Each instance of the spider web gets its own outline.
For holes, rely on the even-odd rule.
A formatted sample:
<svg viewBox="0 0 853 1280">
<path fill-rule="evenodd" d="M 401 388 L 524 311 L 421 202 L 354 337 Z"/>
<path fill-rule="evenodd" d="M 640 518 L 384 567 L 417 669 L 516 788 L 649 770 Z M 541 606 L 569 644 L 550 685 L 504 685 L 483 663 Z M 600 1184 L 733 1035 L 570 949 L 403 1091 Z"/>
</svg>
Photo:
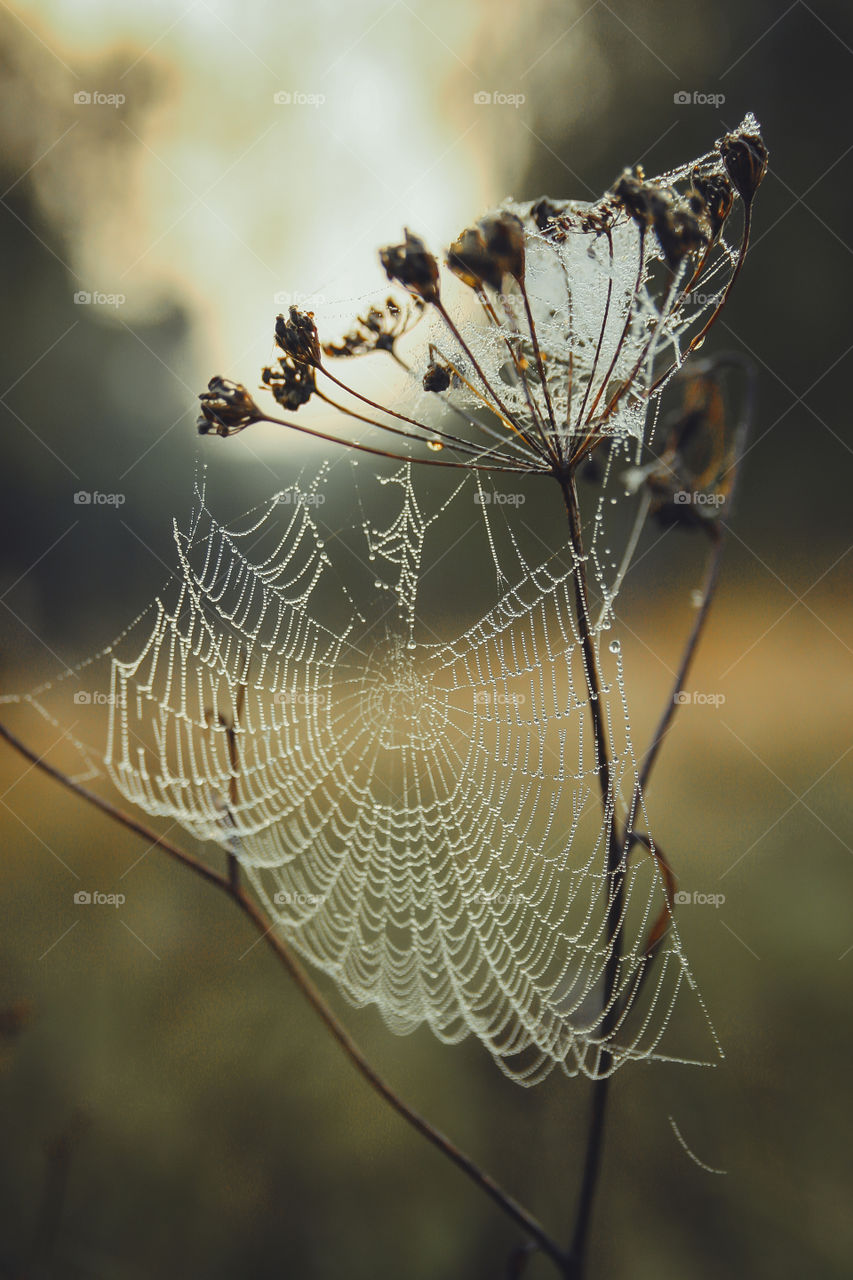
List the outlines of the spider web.
<svg viewBox="0 0 853 1280">
<path fill-rule="evenodd" d="M 644 944 L 664 904 L 664 887 L 654 859 L 635 852 L 625 872 L 621 947 L 610 1004 L 604 975 L 614 947 L 605 927 L 611 885 L 605 864 L 615 805 L 631 795 L 638 776 L 612 604 L 621 574 L 600 533 L 614 484 L 609 467 L 598 493 L 587 571 L 601 602 L 595 633 L 604 679 L 602 696 L 615 778 L 607 813 L 603 814 L 583 657 L 573 601 L 576 563 L 566 542 L 536 561 L 522 551 L 499 491 L 468 475 L 428 510 L 407 466 L 382 479 L 352 463 L 353 518 L 331 543 L 320 519 L 331 473 L 325 465 L 309 483 L 296 484 L 226 528 L 206 506 L 203 482 L 187 530 L 174 527 L 179 569 L 174 585 L 99 657 L 109 664 L 109 724 L 105 751 L 74 741 L 88 776 L 105 774 L 133 804 L 235 854 L 270 916 L 296 951 L 330 976 L 354 1006 L 376 1005 L 392 1032 L 408 1033 L 424 1023 L 445 1043 L 476 1035 L 508 1077 L 532 1085 L 554 1069 L 595 1078 L 635 1059 L 702 1060 L 665 1051 L 662 1042 L 684 991 L 707 1017 L 672 923 L 648 975 Z M 450 587 L 453 546 L 440 563 L 426 553 L 451 522 L 451 506 L 480 534 L 483 555 L 464 558 L 491 602 L 460 620 L 462 591 Z M 440 616 L 419 604 L 427 579 L 444 583 L 455 605 Z M 54 724 L 45 686 L 22 699 Z M 367 519 L 381 497 L 387 517 Z M 525 481 L 538 497 L 543 481 Z"/>
</svg>

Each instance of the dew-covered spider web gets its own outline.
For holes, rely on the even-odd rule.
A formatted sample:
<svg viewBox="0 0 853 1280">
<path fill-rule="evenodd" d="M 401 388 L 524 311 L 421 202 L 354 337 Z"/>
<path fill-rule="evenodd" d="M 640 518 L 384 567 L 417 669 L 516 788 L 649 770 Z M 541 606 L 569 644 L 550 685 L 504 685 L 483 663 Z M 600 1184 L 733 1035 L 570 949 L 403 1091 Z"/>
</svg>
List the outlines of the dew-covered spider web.
<svg viewBox="0 0 853 1280">
<path fill-rule="evenodd" d="M 94 746 L 70 735 L 84 761 L 79 776 L 105 775 L 133 805 L 235 855 L 273 921 L 296 952 L 330 976 L 353 1006 L 375 1005 L 392 1031 L 406 1034 L 425 1024 L 445 1043 L 476 1035 L 507 1075 L 529 1085 L 554 1069 L 595 1077 L 638 1058 L 704 1062 L 720 1053 L 671 920 L 653 962 L 645 956 L 650 931 L 665 909 L 665 885 L 655 859 L 639 848 L 627 860 L 619 953 L 605 926 L 612 880 L 607 871 L 607 842 L 614 809 L 623 816 L 638 775 L 613 598 L 624 567 L 608 527 L 613 493 L 623 496 L 617 444 L 586 511 L 592 623 L 601 666 L 603 715 L 614 766 L 614 787 L 604 812 L 574 591 L 576 572 L 558 487 L 550 479 L 527 477 L 510 493 L 472 476 L 426 484 L 405 465 L 381 475 L 363 465 L 325 466 L 225 528 L 209 509 L 202 480 L 189 524 L 175 531 L 178 572 L 157 601 L 90 665 L 105 668 L 101 696 L 109 711 L 106 742 Z M 20 700 L 55 724 L 69 724 L 69 707 L 57 712 L 56 699 L 80 686 L 79 671 Z M 687 1003 L 701 1016 L 702 1044 L 669 1046 Z M 642 803 L 636 828 L 647 830 Z"/>
</svg>

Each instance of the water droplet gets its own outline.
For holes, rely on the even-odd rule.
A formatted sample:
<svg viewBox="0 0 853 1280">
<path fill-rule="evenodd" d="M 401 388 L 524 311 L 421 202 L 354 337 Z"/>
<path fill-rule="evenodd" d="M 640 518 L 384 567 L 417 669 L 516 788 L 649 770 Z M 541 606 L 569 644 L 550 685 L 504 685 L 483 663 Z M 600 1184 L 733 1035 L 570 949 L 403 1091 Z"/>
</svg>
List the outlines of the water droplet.
<svg viewBox="0 0 853 1280">
<path fill-rule="evenodd" d="M 376 557 L 375 558 L 375 553 L 371 552 L 370 552 L 368 556 L 369 561 L 375 561 Z"/>
<path fill-rule="evenodd" d="M 617 503 L 617 498 L 611 496 L 610 501 L 610 505 L 616 505 Z"/>
<path fill-rule="evenodd" d="M 415 650 L 417 646 L 414 641 L 409 641 L 407 645 L 407 650 Z"/>
<path fill-rule="evenodd" d="M 431 450 L 435 452 L 441 451 L 444 446 L 442 442 L 438 440 L 431 440 L 427 442 L 427 447 Z"/>
<path fill-rule="evenodd" d="M 374 583 L 375 588 L 380 589 L 383 585 L 383 584 L 380 580 L 376 579 Z"/>
<path fill-rule="evenodd" d="M 621 652 L 621 645 L 619 639 L 613 639 L 609 644 L 609 649 L 611 653 L 617 654 Z"/>
<path fill-rule="evenodd" d="M 315 545 L 319 548 L 323 548 L 325 544 L 323 540 L 318 540 Z"/>
<path fill-rule="evenodd" d="M 699 589 L 694 589 L 691 593 L 690 600 L 692 607 L 697 609 L 701 607 L 703 600 L 703 594 Z"/>
</svg>

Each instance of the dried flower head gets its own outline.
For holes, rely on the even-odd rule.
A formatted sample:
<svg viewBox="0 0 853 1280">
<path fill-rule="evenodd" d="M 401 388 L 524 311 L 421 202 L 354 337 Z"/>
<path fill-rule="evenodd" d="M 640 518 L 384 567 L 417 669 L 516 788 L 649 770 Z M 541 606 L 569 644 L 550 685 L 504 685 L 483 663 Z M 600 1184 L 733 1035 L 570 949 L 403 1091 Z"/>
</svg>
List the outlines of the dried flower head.
<svg viewBox="0 0 853 1280">
<path fill-rule="evenodd" d="M 275 340 L 280 349 L 296 363 L 303 363 L 317 367 L 321 362 L 321 354 L 317 331 L 312 312 L 303 312 L 294 306 L 290 306 L 287 320 L 281 313 L 277 317 L 275 327 Z"/>
<path fill-rule="evenodd" d="M 437 260 L 427 249 L 423 240 L 404 229 L 405 241 L 401 244 L 380 249 L 380 260 L 389 278 L 397 281 L 425 303 L 436 303 L 439 297 L 439 269 Z"/>
<path fill-rule="evenodd" d="M 420 297 L 410 295 L 402 304 L 389 295 L 382 307 L 371 307 L 364 316 L 358 316 L 351 330 L 339 342 L 323 344 L 323 353 L 327 356 L 336 358 L 366 355 L 376 351 L 385 351 L 399 360 L 396 351 L 397 341 L 412 330 L 422 317 L 425 305 Z"/>
<path fill-rule="evenodd" d="M 261 375 L 262 381 L 270 390 L 279 405 L 286 410 L 294 412 L 309 400 L 316 389 L 316 378 L 314 365 L 305 362 L 300 363 L 286 353 L 278 359 L 277 366 L 264 368 Z"/>
<path fill-rule="evenodd" d="M 510 275 L 516 282 L 520 282 L 524 274 L 525 246 L 524 226 L 520 218 L 507 211 L 482 218 L 475 227 L 466 229 L 451 246 L 447 258 L 447 266 L 464 284 L 475 289 L 488 285 L 496 291 L 501 291 L 505 275 Z"/>
<path fill-rule="evenodd" d="M 766 173 L 768 158 L 768 152 L 757 128 L 753 130 L 741 126 L 740 130 L 725 135 L 717 144 L 727 172 L 736 190 L 746 204 L 750 204 Z"/>
<path fill-rule="evenodd" d="M 264 414 L 244 385 L 216 376 L 209 381 L 208 390 L 199 395 L 201 412 L 197 420 L 198 434 L 217 434 L 224 437 L 236 434 L 255 422 L 263 420 Z"/>
<path fill-rule="evenodd" d="M 366 313 L 340 342 L 320 344 L 313 315 L 293 307 L 276 321 L 275 341 L 283 353 L 278 370 L 264 370 L 264 381 L 284 408 L 294 411 L 313 396 L 355 421 L 428 448 L 430 456 L 348 439 L 301 423 L 296 429 L 372 453 L 446 467 L 549 474 L 564 482 L 598 450 L 618 440 L 642 441 L 649 406 L 717 318 L 743 265 L 749 239 L 753 198 L 767 168 L 767 151 L 754 118 L 749 114 L 738 128 L 724 136 L 710 153 L 660 177 L 648 179 L 640 167 L 624 173 L 601 199 L 591 202 L 542 198 L 528 203 L 510 201 L 463 231 L 446 253 L 449 278 L 443 287 L 438 258 L 408 228 L 401 243 L 383 248 L 379 257 L 388 277 L 405 288 L 411 300 L 405 309 L 391 299 Z M 423 422 L 417 402 L 409 414 L 377 403 L 347 385 L 325 361 L 383 350 L 399 358 L 394 343 L 423 315 L 427 320 L 427 355 L 413 372 L 415 383 L 454 415 L 455 432 Z M 328 383 L 346 394 L 342 402 L 327 395 Z M 205 420 L 219 426 L 225 421 L 222 412 Z"/>
<path fill-rule="evenodd" d="M 740 363 L 730 356 L 696 364 L 681 379 L 681 406 L 666 419 L 663 449 L 653 461 L 644 467 L 634 468 L 626 474 L 625 481 L 632 490 L 644 486 L 649 496 L 649 513 L 662 524 L 710 529 L 726 510 L 735 471 L 735 459 L 740 449 L 732 415 L 726 404 L 724 381 L 733 364 Z"/>
<path fill-rule="evenodd" d="M 447 368 L 433 361 L 428 365 L 424 374 L 422 383 L 424 391 L 439 393 L 446 391 L 451 383 L 451 376 Z"/>
</svg>

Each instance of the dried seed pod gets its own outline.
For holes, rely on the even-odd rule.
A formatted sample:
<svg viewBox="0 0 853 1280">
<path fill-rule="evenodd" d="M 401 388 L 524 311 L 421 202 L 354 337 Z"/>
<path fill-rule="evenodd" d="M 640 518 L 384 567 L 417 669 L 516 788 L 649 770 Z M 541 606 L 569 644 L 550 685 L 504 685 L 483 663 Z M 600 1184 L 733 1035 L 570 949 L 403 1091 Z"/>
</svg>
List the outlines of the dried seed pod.
<svg viewBox="0 0 853 1280">
<path fill-rule="evenodd" d="M 281 313 L 276 319 L 275 332 L 275 340 L 277 345 L 296 362 L 319 366 L 321 362 L 321 352 L 315 323 L 312 312 L 303 312 L 291 305 L 287 321 Z"/>
<path fill-rule="evenodd" d="M 716 239 L 731 211 L 734 198 L 732 186 L 727 177 L 721 174 L 711 174 L 703 175 L 695 170 L 692 178 L 694 189 L 704 201 L 706 214 L 709 223 L 712 239 Z"/>
<path fill-rule="evenodd" d="M 288 355 L 279 358 L 278 367 L 265 367 L 262 372 L 262 381 L 269 388 L 277 402 L 286 410 L 293 412 L 309 401 L 316 388 L 316 378 L 314 367 L 306 363 L 298 363 Z"/>
<path fill-rule="evenodd" d="M 487 250 L 503 275 L 510 274 L 518 283 L 523 279 L 525 266 L 525 244 L 523 224 L 517 216 L 505 211 L 482 218 L 478 224 L 484 239 Z"/>
<path fill-rule="evenodd" d="M 207 391 L 200 394 L 201 413 L 197 421 L 198 434 L 214 433 L 226 437 L 237 433 L 253 423 L 262 419 L 263 414 L 246 388 L 242 384 L 217 376 L 210 380 Z"/>
<path fill-rule="evenodd" d="M 724 136 L 716 144 L 726 170 L 735 189 L 747 205 L 751 204 L 758 187 L 765 176 L 768 160 L 768 151 L 758 131 L 751 133 L 731 133 Z"/>
<path fill-rule="evenodd" d="M 450 385 L 451 380 L 449 371 L 442 365 L 431 362 L 425 372 L 423 379 L 423 387 L 425 391 L 438 393 L 446 391 Z"/>
<path fill-rule="evenodd" d="M 664 210 L 667 203 L 661 190 L 646 182 L 642 177 L 630 170 L 626 170 L 612 188 L 612 193 L 618 202 L 622 204 L 634 221 L 641 225 L 650 226 L 655 215 L 660 215 Z"/>
<path fill-rule="evenodd" d="M 405 229 L 405 240 L 403 244 L 388 246 L 380 250 L 380 260 L 389 278 L 397 281 L 414 294 L 428 303 L 438 302 L 440 295 L 438 262 L 428 250 L 423 240 Z"/>
<path fill-rule="evenodd" d="M 325 355 L 336 358 L 359 356 L 378 351 L 385 351 L 394 354 L 397 340 L 414 328 L 423 315 L 424 303 L 419 296 L 411 296 L 405 306 L 401 306 L 395 299 L 389 296 L 383 307 L 371 307 L 365 316 L 358 316 L 353 327 L 338 343 L 324 343 L 322 349 Z"/>
<path fill-rule="evenodd" d="M 674 271 L 687 255 L 705 246 L 710 238 L 699 217 L 686 202 L 676 207 L 666 208 L 654 217 L 653 226 L 668 264 Z"/>
<path fill-rule="evenodd" d="M 482 218 L 474 227 L 465 229 L 449 248 L 447 262 L 449 269 L 469 288 L 482 288 L 485 284 L 500 293 L 506 273 L 520 282 L 524 274 L 524 226 L 514 214 L 502 212 Z"/>
</svg>

